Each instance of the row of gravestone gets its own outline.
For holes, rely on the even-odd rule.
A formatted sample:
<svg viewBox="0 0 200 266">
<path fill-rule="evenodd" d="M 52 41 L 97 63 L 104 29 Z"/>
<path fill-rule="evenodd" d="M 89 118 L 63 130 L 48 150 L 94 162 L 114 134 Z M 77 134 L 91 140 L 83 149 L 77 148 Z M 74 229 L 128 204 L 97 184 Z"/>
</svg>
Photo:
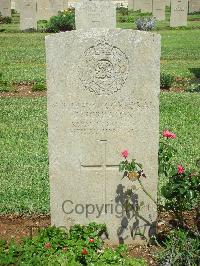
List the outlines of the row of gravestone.
<svg viewBox="0 0 200 266">
<path fill-rule="evenodd" d="M 85 0 L 76 6 L 76 30 L 54 34 L 46 37 L 47 92 L 48 106 L 48 128 L 51 219 L 53 225 L 69 228 L 73 224 L 87 224 L 93 221 L 106 224 L 108 229 L 108 239 L 111 243 L 140 241 L 147 239 L 155 234 L 156 228 L 157 206 L 143 191 L 136 180 L 134 184 L 126 178 L 122 179 L 123 173 L 119 173 L 119 164 L 122 159 L 121 150 L 128 149 L 129 155 L 128 160 L 135 158 L 138 163 L 142 163 L 147 178 L 142 177 L 142 181 L 146 189 L 156 201 L 157 193 L 159 133 L 159 102 L 160 80 L 160 35 L 146 32 L 120 29 L 116 29 L 116 8 L 110 1 L 97 1 Z M 130 205 L 126 205 L 128 199 Z M 132 187 L 133 192 L 129 194 Z M 129 206 L 129 210 L 124 207 Z"/>
<path fill-rule="evenodd" d="M 20 30 L 24 30 L 32 28 L 36 29 L 37 27 L 37 21 L 40 20 L 47 20 L 52 16 L 57 14 L 59 10 L 64 10 L 68 8 L 68 0 L 16 0 L 12 3 L 11 0 L 0 0 L 0 11 L 3 16 L 11 16 L 11 7 L 13 7 L 16 11 L 20 13 Z"/>
<path fill-rule="evenodd" d="M 189 13 L 198 12 L 200 12 L 200 0 L 129 0 L 128 5 L 129 9 L 137 11 L 137 10 L 141 10 L 141 12 L 146 12 L 153 13 L 153 17 L 160 21 L 165 20 L 165 12 L 166 6 L 170 6 L 171 3 L 171 9 L 170 26 L 172 27 L 185 26 L 187 25 L 187 20 L 188 8 L 189 6 Z"/>
<path fill-rule="evenodd" d="M 48 20 L 52 16 L 57 14 L 59 10 L 65 10 L 68 6 L 68 0 L 15 0 L 15 7 L 20 13 L 20 29 L 24 30 L 32 28 L 36 29 L 38 20 L 44 19 Z M 165 20 L 165 9 L 166 5 L 170 5 L 170 0 L 129 0 L 128 3 L 129 9 L 138 10 L 140 9 L 143 12 L 153 12 L 153 16 L 158 20 Z M 188 25 L 187 24 L 188 0 L 171 0 L 171 8 L 170 27 L 184 26 Z M 11 16 L 11 4 L 10 0 L 1 0 L 0 5 L 0 11 L 3 16 Z M 189 12 L 200 11 L 200 0 L 189 0 Z"/>
</svg>

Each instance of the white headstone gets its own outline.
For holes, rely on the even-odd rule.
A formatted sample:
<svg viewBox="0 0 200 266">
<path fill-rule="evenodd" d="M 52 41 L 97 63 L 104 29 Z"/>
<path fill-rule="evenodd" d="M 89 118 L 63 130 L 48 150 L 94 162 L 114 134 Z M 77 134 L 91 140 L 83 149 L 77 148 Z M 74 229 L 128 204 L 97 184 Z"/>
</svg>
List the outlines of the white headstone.
<svg viewBox="0 0 200 266">
<path fill-rule="evenodd" d="M 153 17 L 157 19 L 159 21 L 165 20 L 165 11 L 166 3 L 162 0 L 154 0 L 153 3 Z"/>
<path fill-rule="evenodd" d="M 56 34 L 46 37 L 48 100 L 48 126 L 49 148 L 49 160 L 51 195 L 51 214 L 52 224 L 59 226 L 70 226 L 77 223 L 86 224 L 92 221 L 99 223 L 106 223 L 109 234 L 109 239 L 111 243 L 139 241 L 142 233 L 147 238 L 154 234 L 157 214 L 156 206 L 142 190 L 137 182 L 133 183 L 126 178 L 122 180 L 122 175 L 119 171 L 119 164 L 122 159 L 120 154 L 123 149 L 128 148 L 130 155 L 130 159 L 134 158 L 143 165 L 147 178 L 142 180 L 145 187 L 156 200 L 157 194 L 159 133 L 159 101 L 160 79 L 160 36 L 156 34 L 138 31 L 115 29 L 94 29 L 80 30 Z M 125 191 L 133 185 L 137 188 L 131 198 L 134 210 L 128 216 L 123 207 L 125 199 Z M 139 210 L 135 211 L 143 203 L 145 204 Z"/>
<path fill-rule="evenodd" d="M 129 10 L 133 10 L 134 8 L 134 0 L 128 0 L 128 8 Z"/>
<path fill-rule="evenodd" d="M 134 0 L 134 11 L 141 10 L 141 0 Z"/>
<path fill-rule="evenodd" d="M 81 2 L 77 3 L 75 9 L 75 13 L 76 29 L 101 28 L 116 28 L 116 7 L 112 2 L 108 0 L 104 1 L 90 0 L 84 0 Z"/>
<path fill-rule="evenodd" d="M 10 17 L 11 15 L 11 1 L 9 0 L 0 0 L 0 11 L 3 17 Z"/>
<path fill-rule="evenodd" d="M 170 23 L 170 27 L 187 26 L 187 22 L 188 4 L 188 0 L 171 0 L 171 10 Z"/>
<path fill-rule="evenodd" d="M 142 12 L 146 13 L 149 12 L 147 13 L 152 13 L 153 6 L 152 5 L 152 0 L 139 0 L 141 1 L 140 5 L 141 9 Z"/>
<path fill-rule="evenodd" d="M 189 13 L 198 12 L 200 12 L 200 0 L 189 0 Z"/>
<path fill-rule="evenodd" d="M 34 0 L 21 0 L 20 9 L 20 29 L 23 30 L 33 29 L 37 29 L 37 25 L 36 8 L 36 1 Z"/>
<path fill-rule="evenodd" d="M 54 7 L 54 1 L 52 0 L 39 0 L 41 1 L 37 1 L 37 20 L 49 20 L 51 16 L 57 15 L 58 12 L 57 11 Z"/>
</svg>

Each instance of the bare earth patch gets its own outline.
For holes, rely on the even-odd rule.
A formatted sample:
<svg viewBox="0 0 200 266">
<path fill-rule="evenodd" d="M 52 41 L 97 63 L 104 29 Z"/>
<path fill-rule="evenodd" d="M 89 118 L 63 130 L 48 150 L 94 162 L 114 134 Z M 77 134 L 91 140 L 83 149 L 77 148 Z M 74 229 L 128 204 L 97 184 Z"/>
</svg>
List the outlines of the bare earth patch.
<svg viewBox="0 0 200 266">
<path fill-rule="evenodd" d="M 14 84 L 14 88 L 12 92 L 4 92 L 0 93 L 0 98 L 3 97 L 37 97 L 46 96 L 46 91 L 37 91 L 33 92 L 32 90 L 32 86 L 31 84 L 29 85 L 17 85 L 19 84 L 15 85 Z"/>
</svg>

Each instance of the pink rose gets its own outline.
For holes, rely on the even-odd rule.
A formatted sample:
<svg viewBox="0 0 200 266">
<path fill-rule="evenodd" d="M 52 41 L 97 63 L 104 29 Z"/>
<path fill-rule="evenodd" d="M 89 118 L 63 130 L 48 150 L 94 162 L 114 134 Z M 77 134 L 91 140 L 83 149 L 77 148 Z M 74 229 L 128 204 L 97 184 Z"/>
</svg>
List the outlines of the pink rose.
<svg viewBox="0 0 200 266">
<path fill-rule="evenodd" d="M 183 174 L 184 173 L 184 169 L 182 165 L 178 165 L 177 170 L 178 168 L 178 174 Z"/>
<path fill-rule="evenodd" d="M 126 150 L 122 151 L 121 153 L 122 157 L 127 158 L 129 153 L 128 152 L 127 148 Z"/>
<path fill-rule="evenodd" d="M 176 134 L 173 133 L 167 130 L 164 130 L 163 133 L 163 137 L 174 139 L 176 138 Z"/>
</svg>

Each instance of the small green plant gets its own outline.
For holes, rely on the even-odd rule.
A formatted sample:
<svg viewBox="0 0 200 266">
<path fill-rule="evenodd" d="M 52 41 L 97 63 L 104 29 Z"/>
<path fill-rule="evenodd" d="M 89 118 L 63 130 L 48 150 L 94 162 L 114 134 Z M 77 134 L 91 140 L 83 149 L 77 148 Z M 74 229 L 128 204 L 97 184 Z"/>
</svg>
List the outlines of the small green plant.
<svg viewBox="0 0 200 266">
<path fill-rule="evenodd" d="M 32 87 L 32 91 L 35 91 L 33 92 L 38 91 L 45 91 L 46 89 L 46 84 L 41 82 L 35 82 Z"/>
<path fill-rule="evenodd" d="M 12 22 L 12 18 L 10 17 L 3 17 L 0 11 L 0 24 L 10 24 Z"/>
<path fill-rule="evenodd" d="M 173 76 L 170 74 L 163 72 L 162 74 L 161 72 L 160 79 L 160 84 L 161 88 L 167 89 L 171 88 L 175 80 Z"/>
<path fill-rule="evenodd" d="M 61 265 L 65 266 L 86 265 L 114 265 L 118 266 L 122 265 L 137 266 L 142 266 L 146 265 L 143 260 L 136 259 L 127 257 L 127 248 L 125 245 L 121 245 L 116 248 L 108 248 L 104 247 L 101 237 L 102 233 L 107 233 L 105 224 L 99 225 L 95 223 L 91 223 L 87 226 L 79 225 L 75 225 L 68 231 L 54 227 L 45 228 L 40 230 L 38 234 L 32 238 L 26 238 L 22 244 L 15 244 L 12 242 L 8 245 L 4 242 L 0 243 L 0 265 Z"/>
<path fill-rule="evenodd" d="M 176 134 L 173 133 L 168 130 L 164 130 L 162 133 L 162 137 L 163 137 L 159 144 L 159 154 L 158 152 L 159 160 L 159 173 L 160 177 L 163 173 L 165 177 L 169 177 L 174 172 L 174 168 L 172 164 L 172 161 L 174 156 L 176 152 L 176 150 L 173 145 L 173 140 L 176 139 Z"/>
<path fill-rule="evenodd" d="M 176 230 L 172 232 L 168 235 L 167 239 L 164 244 L 164 249 L 156 255 L 156 259 L 159 264 L 159 265 L 164 266 L 170 265 L 177 266 L 196 266 L 200 265 L 200 237 L 199 235 L 195 236 L 192 236 L 188 233 L 184 231 L 180 230 Z"/>
<path fill-rule="evenodd" d="M 3 79 L 3 75 L 4 74 L 0 73 L 0 93 L 5 92 L 9 92 L 11 89 L 12 88 L 11 83 Z"/>
<path fill-rule="evenodd" d="M 200 174 L 197 172 L 192 172 L 183 170 L 185 169 L 180 165 L 178 165 L 177 173 L 169 177 L 169 181 L 167 182 L 165 186 L 162 187 L 162 194 L 168 201 L 169 202 L 165 205 L 176 212 L 181 212 L 185 210 L 190 210 L 198 207 L 198 205 L 200 202 L 200 193 L 199 195 L 200 187 Z"/>
<path fill-rule="evenodd" d="M 200 93 L 200 83 L 194 83 L 190 84 L 190 86 L 185 90 L 188 92 L 192 92 L 192 93 L 196 92 Z"/>
<path fill-rule="evenodd" d="M 68 9 L 63 12 L 58 12 L 60 13 L 56 16 L 51 17 L 49 21 L 46 26 L 46 32 L 52 32 L 69 31 L 75 29 L 75 14 L 74 9 L 70 8 L 71 9 Z"/>
<path fill-rule="evenodd" d="M 140 186 L 145 194 L 157 205 L 157 202 L 153 199 L 151 195 L 145 188 L 141 180 L 142 177 L 146 178 L 146 176 L 142 168 L 142 164 L 136 162 L 136 161 L 134 158 L 130 163 L 127 159 L 127 158 L 129 154 L 128 150 L 124 150 L 121 154 L 123 156 L 125 160 L 119 163 L 119 171 L 122 172 L 123 172 L 123 178 L 127 176 L 130 181 L 138 181 L 140 185 Z M 129 193 L 131 192 L 130 190 Z"/>
</svg>

